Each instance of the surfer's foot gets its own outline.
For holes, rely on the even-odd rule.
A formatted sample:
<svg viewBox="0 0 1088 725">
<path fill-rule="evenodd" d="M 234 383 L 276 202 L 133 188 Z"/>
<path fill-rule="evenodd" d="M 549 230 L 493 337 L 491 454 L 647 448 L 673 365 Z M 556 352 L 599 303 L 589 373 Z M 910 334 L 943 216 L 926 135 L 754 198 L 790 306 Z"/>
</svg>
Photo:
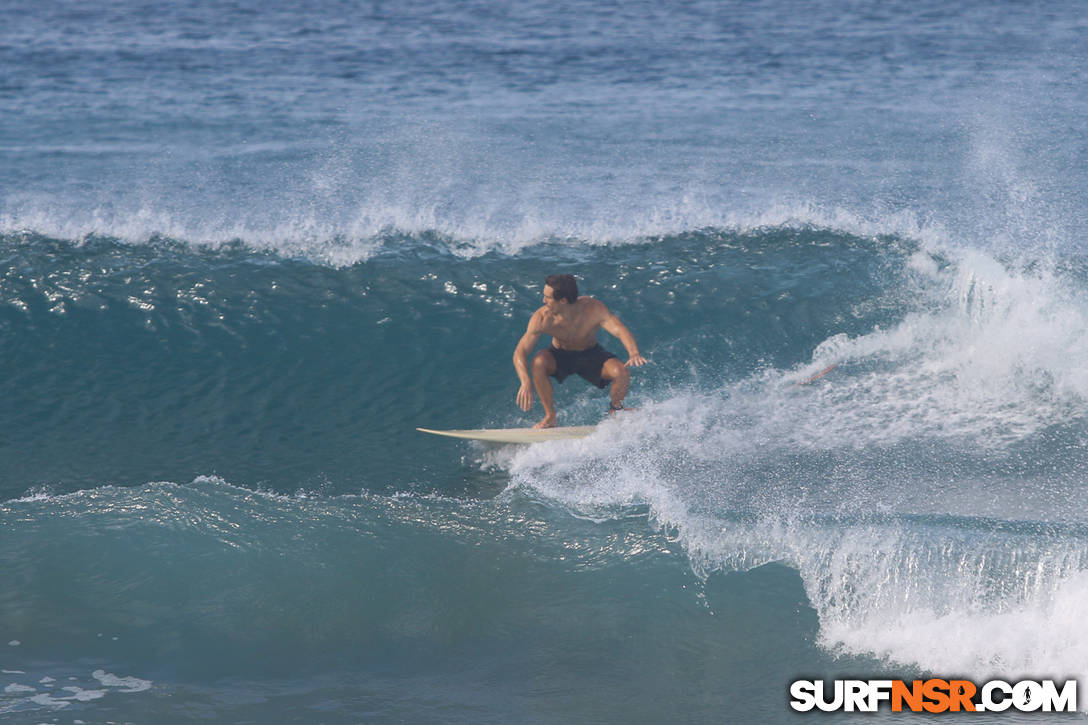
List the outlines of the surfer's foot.
<svg viewBox="0 0 1088 725">
<path fill-rule="evenodd" d="M 534 429 L 541 429 L 555 427 L 557 426 L 557 420 L 556 416 L 546 416 L 546 417 L 534 425 Z"/>
<path fill-rule="evenodd" d="M 610 406 L 608 413 L 612 415 L 618 411 L 634 411 L 638 409 L 631 407 L 626 407 L 621 404 L 617 405 L 613 403 Z"/>
</svg>

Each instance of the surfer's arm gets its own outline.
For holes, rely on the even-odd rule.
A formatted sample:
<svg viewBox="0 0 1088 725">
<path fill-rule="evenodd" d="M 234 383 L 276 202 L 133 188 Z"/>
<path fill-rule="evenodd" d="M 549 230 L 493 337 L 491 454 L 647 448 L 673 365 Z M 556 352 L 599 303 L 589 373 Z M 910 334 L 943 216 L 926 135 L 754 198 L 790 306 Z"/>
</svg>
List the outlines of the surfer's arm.
<svg viewBox="0 0 1088 725">
<path fill-rule="evenodd" d="M 641 355 L 636 341 L 632 333 L 617 316 L 606 310 L 606 314 L 602 322 L 603 329 L 618 339 L 627 351 L 629 358 L 625 365 L 635 367 L 643 365 L 647 362 Z"/>
<path fill-rule="evenodd" d="M 528 364 L 529 356 L 535 347 L 542 333 L 539 318 L 539 313 L 535 313 L 531 319 L 526 331 L 517 345 L 513 354 L 513 364 L 521 384 L 517 397 L 517 402 L 520 408 L 528 411 L 532 404 L 532 384 Z"/>
</svg>

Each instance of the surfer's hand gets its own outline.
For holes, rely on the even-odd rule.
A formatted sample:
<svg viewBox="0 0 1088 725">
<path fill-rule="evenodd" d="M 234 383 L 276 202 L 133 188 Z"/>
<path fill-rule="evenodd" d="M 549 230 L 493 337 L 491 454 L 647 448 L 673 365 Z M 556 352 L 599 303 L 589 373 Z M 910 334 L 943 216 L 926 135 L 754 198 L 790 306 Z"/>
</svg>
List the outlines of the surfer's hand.
<svg viewBox="0 0 1088 725">
<path fill-rule="evenodd" d="M 636 354 L 631 356 L 631 358 L 624 364 L 628 367 L 638 367 L 643 365 L 649 362 L 643 357 L 639 354 Z"/>
<path fill-rule="evenodd" d="M 529 411 L 532 405 L 533 395 L 531 384 L 523 384 L 519 389 L 517 396 L 517 405 L 524 411 Z"/>
</svg>

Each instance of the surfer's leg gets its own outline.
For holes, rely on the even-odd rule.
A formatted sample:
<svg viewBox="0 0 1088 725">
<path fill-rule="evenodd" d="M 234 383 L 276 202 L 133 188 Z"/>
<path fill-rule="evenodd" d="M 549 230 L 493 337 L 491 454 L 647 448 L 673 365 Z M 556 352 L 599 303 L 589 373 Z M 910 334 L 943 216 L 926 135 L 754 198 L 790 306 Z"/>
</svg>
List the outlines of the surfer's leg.
<svg viewBox="0 0 1088 725">
<path fill-rule="evenodd" d="M 602 379 L 612 381 L 612 386 L 610 391 L 611 407 L 617 409 L 621 408 L 624 399 L 628 391 L 630 383 L 630 374 L 627 368 L 619 358 L 612 357 L 603 363 L 601 374 Z"/>
<path fill-rule="evenodd" d="M 556 363 L 552 354 L 546 350 L 542 350 L 534 356 L 532 363 L 532 376 L 535 388 L 545 412 L 545 417 L 533 427 L 539 428 L 554 427 L 558 422 L 553 400 L 553 389 L 549 376 L 556 372 Z"/>
</svg>

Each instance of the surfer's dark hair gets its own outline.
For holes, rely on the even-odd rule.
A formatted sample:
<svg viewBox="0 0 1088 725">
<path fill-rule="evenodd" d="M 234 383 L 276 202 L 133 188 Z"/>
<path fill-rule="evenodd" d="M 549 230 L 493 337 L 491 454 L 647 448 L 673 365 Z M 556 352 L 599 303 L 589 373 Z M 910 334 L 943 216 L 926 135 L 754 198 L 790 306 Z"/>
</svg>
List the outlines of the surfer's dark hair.
<svg viewBox="0 0 1088 725">
<path fill-rule="evenodd" d="M 548 276 L 545 281 L 546 286 L 551 286 L 554 292 L 553 296 L 557 301 L 565 299 L 572 303 L 576 302 L 578 298 L 578 287 L 574 276 L 569 274 L 559 274 Z"/>
</svg>

